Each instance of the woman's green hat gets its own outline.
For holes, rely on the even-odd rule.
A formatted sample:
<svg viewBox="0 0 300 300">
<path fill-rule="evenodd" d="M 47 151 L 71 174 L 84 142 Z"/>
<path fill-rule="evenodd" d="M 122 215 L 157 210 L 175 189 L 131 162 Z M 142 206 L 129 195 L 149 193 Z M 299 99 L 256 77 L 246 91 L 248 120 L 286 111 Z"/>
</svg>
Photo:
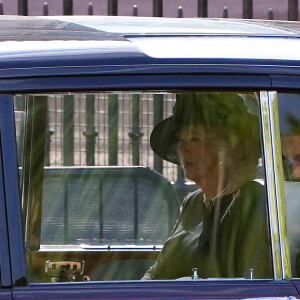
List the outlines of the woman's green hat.
<svg viewBox="0 0 300 300">
<path fill-rule="evenodd" d="M 259 145 L 258 108 L 258 103 L 254 96 L 247 94 L 241 94 L 225 92 L 213 93 L 202 93 L 191 92 L 178 94 L 175 105 L 173 109 L 173 115 L 156 125 L 151 134 L 150 139 L 150 144 L 153 151 L 163 159 L 179 165 L 179 160 L 177 150 L 178 133 L 181 128 L 186 125 L 194 125 L 199 124 L 209 131 L 212 128 L 221 128 L 231 133 L 225 136 L 230 136 L 231 142 L 237 146 L 244 144 L 244 140 L 250 145 Z M 255 151 L 255 146 L 252 150 Z"/>
</svg>

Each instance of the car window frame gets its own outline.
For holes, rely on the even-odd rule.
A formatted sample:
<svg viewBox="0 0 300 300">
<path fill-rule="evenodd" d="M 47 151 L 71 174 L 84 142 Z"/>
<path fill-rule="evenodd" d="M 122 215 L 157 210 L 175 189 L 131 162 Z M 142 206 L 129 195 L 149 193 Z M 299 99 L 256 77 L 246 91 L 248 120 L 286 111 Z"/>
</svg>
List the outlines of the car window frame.
<svg viewBox="0 0 300 300">
<path fill-rule="evenodd" d="M 124 88 L 134 90 L 159 88 L 167 86 L 169 89 L 180 88 L 196 88 L 208 90 L 215 89 L 231 88 L 233 90 L 239 90 L 244 89 L 251 90 L 255 89 L 261 93 L 266 93 L 269 95 L 268 89 L 271 85 L 270 77 L 266 75 L 254 76 L 243 75 L 243 81 L 240 76 L 232 75 L 193 75 L 191 81 L 187 81 L 190 75 L 175 75 L 174 76 L 164 75 L 152 76 L 144 75 L 132 76 L 121 85 L 117 85 L 128 76 L 116 76 L 108 78 L 104 76 L 81 76 L 76 78 L 83 80 L 82 84 L 78 85 L 74 89 L 74 84 L 73 77 L 61 78 L 60 80 L 48 78 L 32 78 L 12 80 L 8 87 L 0 87 L 4 90 L 10 90 L 13 94 L 27 92 L 40 93 L 46 90 L 49 92 L 59 92 L 63 90 L 78 91 L 96 90 L 98 91 L 110 89 L 120 89 Z M 281 266 L 280 271 L 276 271 L 276 279 L 284 279 L 288 278 L 288 267 L 284 266 L 283 272 L 283 260 L 280 252 L 276 251 L 275 255 L 280 258 L 277 263 Z M 281 168 L 276 169 L 279 163 L 276 152 L 272 143 L 272 154 L 270 158 L 266 163 L 273 164 L 276 172 Z M 270 122 L 266 129 L 263 124 L 264 135 L 272 136 L 276 132 L 276 128 L 270 126 Z M 270 104 L 263 109 L 270 119 L 271 111 Z M 8 213 L 10 219 L 17 214 L 20 219 L 20 211 L 12 213 L 11 208 Z M 14 267 L 26 277 L 26 268 L 24 266 L 20 268 Z M 279 214 L 283 211 L 282 204 L 274 210 Z M 14 285 L 18 281 L 17 276 L 12 275 Z M 23 261 L 25 262 L 24 255 L 24 251 L 19 249 Z M 100 85 L 99 77 L 107 79 Z M 276 205 L 280 199 L 280 195 L 275 198 Z M 168 78 L 168 83 L 162 81 L 163 78 Z M 11 102 L 12 94 L 7 96 Z M 135 81 L 138 77 L 144 80 Z M 270 197 L 270 191 L 268 191 L 268 200 Z M 278 230 L 281 230 L 279 224 L 277 224 Z M 16 80 L 21 85 L 16 85 Z M 17 172 L 15 172 L 15 178 L 17 177 Z M 4 151 L 8 153 L 8 148 Z M 12 260 L 12 264 L 17 262 Z M 255 81 L 251 80 L 256 77 Z M 15 198 L 12 202 L 16 202 Z"/>
<path fill-rule="evenodd" d="M 16 149 L 15 128 L 13 99 L 13 95 L 9 94 L 0 94 L 0 124 L 1 146 L 1 163 L 0 171 L 3 178 L 3 185 L 0 184 L 0 188 L 3 189 L 3 194 L 0 190 L 0 204 L 5 210 L 6 218 L 1 221 L 3 227 L 5 221 L 7 221 L 6 232 L 8 236 L 7 238 L 8 242 L 7 246 L 9 251 L 6 253 L 1 252 L 1 261 L 4 265 L 1 264 L 1 275 L 2 285 L 6 286 L 17 285 L 26 285 L 26 272 L 24 246 L 23 230 L 21 212 L 21 204 L 19 190 L 19 179 L 17 169 L 17 156 Z M 3 269 L 6 264 L 10 264 Z"/>
<path fill-rule="evenodd" d="M 291 279 L 291 272 L 288 237 L 287 235 L 285 201 L 284 198 L 283 175 L 282 157 L 280 139 L 279 119 L 277 99 L 277 91 L 260 91 L 260 96 L 262 131 L 263 139 L 266 178 L 266 182 L 268 198 L 269 222 L 270 227 L 273 261 L 274 279 Z"/>
<path fill-rule="evenodd" d="M 147 89 L 151 90 L 172 89 L 188 89 L 193 88 L 206 89 L 257 89 L 268 89 L 272 87 L 271 80 L 269 75 L 256 75 L 218 74 L 214 75 L 208 74 L 180 74 L 182 73 L 166 74 L 129 74 L 119 75 L 69 76 L 54 77 L 50 76 L 36 77 L 26 77 L 6 79 L 0 78 L 0 92 L 17 94 L 20 93 L 29 93 L 34 94 L 52 92 L 104 91 L 131 90 L 136 90 Z"/>
<path fill-rule="evenodd" d="M 9 241 L 8 237 L 7 218 L 5 199 L 4 175 L 3 170 L 3 162 L 2 147 L 0 147 L 0 253 L 1 287 L 3 288 L 11 286 L 11 275 L 10 260 Z M 1 104 L 4 102 L 0 101 L 0 141 L 1 145 L 3 144 L 2 140 L 2 135 L 1 128 L 3 128 L 3 123 L 1 122 L 3 114 L 3 110 L 5 110 Z"/>
</svg>

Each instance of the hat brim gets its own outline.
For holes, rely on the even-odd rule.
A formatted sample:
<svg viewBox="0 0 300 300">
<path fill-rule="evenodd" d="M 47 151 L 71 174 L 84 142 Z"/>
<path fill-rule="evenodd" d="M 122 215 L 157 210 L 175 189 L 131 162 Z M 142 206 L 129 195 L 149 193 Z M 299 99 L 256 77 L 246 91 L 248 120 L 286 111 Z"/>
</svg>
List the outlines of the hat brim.
<svg viewBox="0 0 300 300">
<path fill-rule="evenodd" d="M 150 139 L 150 145 L 153 151 L 165 160 L 170 162 L 176 164 L 180 165 L 180 161 L 178 156 L 177 147 L 177 140 L 178 142 L 177 133 L 182 124 L 176 123 L 174 116 L 172 116 L 157 124 L 154 128 L 151 134 Z"/>
</svg>

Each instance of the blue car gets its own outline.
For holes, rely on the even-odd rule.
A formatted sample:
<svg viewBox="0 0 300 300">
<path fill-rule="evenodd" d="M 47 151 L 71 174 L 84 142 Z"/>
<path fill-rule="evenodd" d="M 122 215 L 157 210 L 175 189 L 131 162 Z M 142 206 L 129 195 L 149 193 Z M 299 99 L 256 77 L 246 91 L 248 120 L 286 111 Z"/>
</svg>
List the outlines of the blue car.
<svg viewBox="0 0 300 300">
<path fill-rule="evenodd" d="M 0 16 L 0 271 L 1 277 L 0 299 L 300 299 L 300 22 L 227 19 L 176 19 L 166 18 L 77 16 L 38 17 Z"/>
</svg>

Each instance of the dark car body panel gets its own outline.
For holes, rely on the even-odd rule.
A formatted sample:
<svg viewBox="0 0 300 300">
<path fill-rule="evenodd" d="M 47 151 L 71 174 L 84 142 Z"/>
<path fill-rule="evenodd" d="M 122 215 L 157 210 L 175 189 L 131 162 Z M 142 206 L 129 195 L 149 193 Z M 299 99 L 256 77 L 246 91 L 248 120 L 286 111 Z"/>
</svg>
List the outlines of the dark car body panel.
<svg viewBox="0 0 300 300">
<path fill-rule="evenodd" d="M 6 200 L 5 206 L 6 208 L 6 218 L 1 219 L 4 224 L 1 226 L 6 226 L 6 231 L 2 230 L 8 234 L 8 242 L 9 254 L 7 259 L 5 255 L 6 248 L 1 251 L 1 272 L 2 285 L 5 287 L 14 284 L 26 284 L 25 273 L 26 275 L 23 238 L 23 228 L 21 223 L 22 219 L 20 198 L 19 193 L 19 180 L 18 175 L 15 171 L 17 164 L 15 133 L 14 115 L 12 97 L 11 95 L 1 95 L 0 108 L 1 106 L 0 119 L 1 135 L 2 151 L 1 155 L 2 161 L 2 171 L 4 182 L 4 188 L 3 195 Z M 11 265 L 2 270 L 2 266 L 6 266 L 9 261 L 10 258 Z M 4 225 L 6 221 L 8 225 Z M 5 263 L 2 259 L 7 261 Z"/>
<path fill-rule="evenodd" d="M 208 88 L 212 87 L 229 88 L 233 83 L 240 88 L 272 88 L 269 76 L 254 76 L 248 75 L 244 76 L 238 75 L 189 75 L 173 74 L 171 75 L 140 75 L 90 76 L 81 77 L 79 76 L 72 76 L 60 77 L 59 83 L 55 77 L 30 78 L 26 79 L 0 79 L 0 91 L 5 92 L 9 91 L 22 92 L 35 92 L 38 86 L 38 91 L 63 91 L 88 90 L 92 91 L 99 88 L 99 82 L 101 82 L 101 89 L 106 90 L 112 90 L 117 89 L 130 90 L 146 88 L 155 90 L 165 87 L 172 89 L 183 88 L 190 88 L 203 87 Z"/>
<path fill-rule="evenodd" d="M 148 298 L 161 299 L 237 299 L 261 296 L 259 297 L 283 297 L 286 295 L 297 296 L 297 291 L 294 285 L 290 282 L 277 282 L 265 280 L 259 281 L 224 281 L 213 281 L 209 282 L 205 281 L 198 281 L 194 282 L 177 280 L 172 282 L 168 281 L 138 282 L 125 283 L 121 282 L 111 283 L 94 283 L 90 286 L 83 283 L 75 284 L 71 287 L 63 284 L 58 286 L 41 285 L 37 286 L 31 285 L 25 288 L 17 288 L 13 290 L 15 299 L 25 299 L 30 295 L 42 299 L 50 299 L 64 297 L 63 299 L 83 299 L 87 298 L 92 299 L 144 299 Z M 49 289 L 52 292 L 49 294 Z"/>
<path fill-rule="evenodd" d="M 186 89 L 193 90 L 199 89 L 208 90 L 215 88 L 222 90 L 229 90 L 233 88 L 244 90 L 283 90 L 300 89 L 300 56 L 296 59 L 281 58 L 276 60 L 261 56 L 254 58 L 229 58 L 220 56 L 215 58 L 191 57 L 166 58 L 150 56 L 141 49 L 135 41 L 142 37 L 160 38 L 177 37 L 181 41 L 190 37 L 217 36 L 222 34 L 223 20 L 211 20 L 214 31 L 206 31 L 207 20 L 186 20 L 186 27 L 179 27 L 185 22 L 180 20 L 164 20 L 166 27 L 169 21 L 169 31 L 161 30 L 160 19 L 139 20 L 121 19 L 111 32 L 97 29 L 102 26 L 106 28 L 119 20 L 93 17 L 89 19 L 61 17 L 49 18 L 3 17 L 0 21 L 0 114 L 1 159 L 0 164 L 0 252 L 1 280 L 0 299 L 50 299 L 189 299 L 239 299 L 249 297 L 278 297 L 291 296 L 300 297 L 300 280 L 200 280 L 153 281 L 68 283 L 30 284 L 26 282 L 26 271 L 24 241 L 19 190 L 12 94 L 25 93 L 37 94 L 47 92 L 139 90 L 143 89 L 154 90 L 168 89 L 173 91 Z M 281 38 L 298 40 L 300 36 L 300 26 L 298 22 L 244 21 L 231 20 L 227 22 L 236 29 L 228 37 L 251 37 L 259 39 Z M 52 43 L 59 41 L 64 43 L 58 50 Z M 146 32 L 139 32 L 140 28 L 146 27 L 153 28 Z M 136 29 L 127 25 L 136 22 Z M 123 32 L 117 31 L 123 25 Z"/>
</svg>

